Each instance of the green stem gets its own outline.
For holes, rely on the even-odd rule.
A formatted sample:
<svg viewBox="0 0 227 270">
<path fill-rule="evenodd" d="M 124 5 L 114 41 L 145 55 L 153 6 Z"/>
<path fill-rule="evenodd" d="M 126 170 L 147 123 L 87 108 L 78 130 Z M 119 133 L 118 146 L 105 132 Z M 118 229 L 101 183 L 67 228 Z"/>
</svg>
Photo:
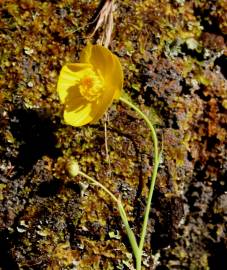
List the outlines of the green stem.
<svg viewBox="0 0 227 270">
<path fill-rule="evenodd" d="M 84 173 L 80 171 L 77 173 L 82 176 L 88 180 L 94 185 L 98 186 L 104 190 L 116 203 L 118 207 L 119 212 L 122 219 L 123 224 L 124 222 L 126 232 L 133 251 L 133 253 L 136 259 L 136 261 L 140 260 L 141 256 L 139 248 L 137 243 L 136 238 L 132 230 L 129 225 L 127 215 L 122 204 L 120 200 L 116 198 L 116 196 L 103 185 L 93 178 Z M 139 270 L 140 270 L 140 268 L 136 269 Z"/>
<path fill-rule="evenodd" d="M 151 134 L 154 146 L 154 165 L 153 172 L 151 180 L 147 203 L 144 216 L 144 219 L 140 236 L 139 249 L 142 257 L 142 252 L 143 250 L 145 238 L 147 230 L 149 216 L 151 205 L 152 198 L 158 169 L 159 163 L 160 157 L 159 159 L 158 145 L 158 141 L 156 133 L 154 128 L 151 122 L 148 118 L 142 111 L 129 101 L 126 99 L 120 96 L 120 100 L 135 110 L 145 121 L 149 127 L 151 131 Z M 140 263 L 141 266 L 141 262 L 137 262 Z"/>
<path fill-rule="evenodd" d="M 119 200 L 118 209 L 120 214 L 123 222 L 125 226 L 125 229 L 127 233 L 128 238 L 132 248 L 134 256 L 135 256 L 136 262 L 140 260 L 141 256 L 140 250 L 137 243 L 135 236 L 135 235 L 130 227 L 126 213 L 123 206 L 121 202 Z M 137 268 L 135 269 L 140 270 L 139 268 L 137 269 Z"/>
<path fill-rule="evenodd" d="M 150 128 L 154 146 L 154 166 L 150 186 L 144 217 L 142 228 L 141 231 L 139 246 L 138 244 L 135 235 L 129 225 L 127 215 L 121 202 L 118 198 L 104 186 L 100 183 L 91 177 L 84 173 L 80 171 L 78 174 L 82 176 L 88 180 L 93 184 L 103 189 L 113 200 L 117 204 L 120 215 L 123 223 L 124 223 L 126 232 L 134 254 L 136 262 L 136 270 L 141 270 L 142 258 L 143 249 L 146 235 L 151 204 L 155 183 L 156 178 L 160 159 L 158 149 L 158 141 L 156 133 L 154 128 L 152 124 L 146 115 L 138 108 L 128 100 L 120 96 L 120 100 L 132 108 L 143 118 Z"/>
<path fill-rule="evenodd" d="M 119 201 L 113 193 L 109 191 L 106 187 L 96 180 L 95 179 L 80 171 L 77 173 L 82 176 L 91 182 L 95 185 L 98 186 L 104 190 L 113 200 L 114 201 L 115 201 L 118 205 Z"/>
</svg>

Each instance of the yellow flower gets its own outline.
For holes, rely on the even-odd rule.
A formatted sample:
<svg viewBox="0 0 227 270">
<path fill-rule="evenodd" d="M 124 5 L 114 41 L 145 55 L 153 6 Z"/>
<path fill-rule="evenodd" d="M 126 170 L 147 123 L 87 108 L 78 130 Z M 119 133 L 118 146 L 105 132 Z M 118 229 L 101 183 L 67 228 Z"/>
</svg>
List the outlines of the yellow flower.
<svg viewBox="0 0 227 270">
<path fill-rule="evenodd" d="M 64 119 L 67 124 L 74 126 L 82 126 L 89 123 L 94 123 L 101 118 L 107 109 L 112 103 L 114 99 L 118 99 L 120 97 L 123 86 L 123 74 L 121 65 L 119 59 L 110 51 L 104 47 L 99 45 L 94 45 L 88 44 L 82 52 L 79 63 L 74 63 L 66 64 L 62 69 L 60 73 L 57 88 L 58 93 L 61 101 L 65 106 L 64 115 Z"/>
</svg>

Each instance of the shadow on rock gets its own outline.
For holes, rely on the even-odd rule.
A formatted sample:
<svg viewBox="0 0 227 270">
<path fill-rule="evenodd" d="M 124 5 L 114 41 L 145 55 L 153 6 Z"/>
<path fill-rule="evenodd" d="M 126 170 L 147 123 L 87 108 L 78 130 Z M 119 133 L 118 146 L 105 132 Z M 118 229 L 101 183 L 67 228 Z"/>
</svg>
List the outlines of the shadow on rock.
<svg viewBox="0 0 227 270">
<path fill-rule="evenodd" d="M 11 245 L 10 243 L 12 239 L 8 232 L 9 231 L 1 231 L 0 234 L 0 269 L 3 270 L 19 270 L 19 268 L 17 264 L 12 257 L 12 256 L 10 253 Z"/>
<path fill-rule="evenodd" d="M 12 112 L 10 116 L 11 120 L 11 131 L 13 136 L 16 140 L 19 146 L 19 153 L 15 160 L 14 165 L 17 171 L 15 176 L 18 177 L 21 175 L 26 175 L 31 169 L 38 159 L 40 159 L 43 155 L 47 155 L 54 158 L 58 155 L 58 151 L 55 147 L 56 143 L 56 138 L 54 133 L 56 129 L 55 125 L 50 119 L 47 112 L 42 110 L 39 111 L 23 109 L 19 109 Z"/>
</svg>

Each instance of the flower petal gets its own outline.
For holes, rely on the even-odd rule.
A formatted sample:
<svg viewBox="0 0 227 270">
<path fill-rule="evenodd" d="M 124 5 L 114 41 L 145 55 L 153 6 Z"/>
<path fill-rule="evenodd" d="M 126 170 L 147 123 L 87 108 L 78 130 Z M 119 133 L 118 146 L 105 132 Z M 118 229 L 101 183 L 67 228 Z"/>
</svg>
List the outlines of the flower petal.
<svg viewBox="0 0 227 270">
<path fill-rule="evenodd" d="M 111 85 L 115 90 L 113 91 L 115 91 L 114 95 L 114 99 L 119 99 L 121 95 L 121 92 L 123 88 L 123 72 L 121 64 L 118 58 L 118 57 L 113 54 L 112 55 L 113 59 L 113 63 L 110 70 L 111 76 L 108 76 L 106 79 L 106 83 L 107 85 Z"/>
<path fill-rule="evenodd" d="M 99 98 L 98 102 L 93 104 L 92 113 L 91 111 L 92 116 L 92 120 L 90 122 L 91 124 L 97 122 L 104 114 L 113 101 L 115 92 L 114 89 L 115 88 L 111 88 L 107 89 L 100 99 Z"/>
<path fill-rule="evenodd" d="M 77 84 L 87 69 L 91 69 L 92 66 L 90 64 L 86 63 L 77 63 L 73 64 L 66 64 L 61 70 L 58 81 L 57 87 L 57 91 L 59 95 L 61 102 L 64 103 L 69 93 L 68 94 L 69 89 Z"/>
<path fill-rule="evenodd" d="M 123 88 L 123 73 L 121 64 L 117 56 L 112 53 L 111 51 L 104 47 L 100 45 L 92 45 L 88 43 L 84 50 L 81 53 L 80 62 L 83 63 L 91 63 L 94 68 L 95 69 L 100 71 L 105 81 L 106 78 L 111 84 L 111 86 L 113 86 L 120 90 Z"/>
<path fill-rule="evenodd" d="M 91 45 L 89 42 L 83 51 L 81 52 L 80 62 L 91 63 L 94 68 L 97 72 L 100 72 L 104 80 L 105 84 L 105 90 L 102 96 L 98 101 L 94 102 L 92 106 L 93 108 L 91 113 L 93 120 L 89 123 L 94 123 L 98 121 L 109 107 L 113 101 L 113 99 L 117 99 L 120 97 L 123 86 L 123 73 L 121 64 L 117 56 L 112 53 L 106 48 L 102 46 L 98 45 Z"/>
<path fill-rule="evenodd" d="M 113 54 L 106 48 L 102 46 L 98 45 L 93 45 L 91 51 L 89 62 L 90 63 L 92 64 L 95 69 L 100 71 L 105 81 L 106 76 L 107 77 L 109 77 L 112 70 L 112 66 L 114 61 L 113 58 Z"/>
<path fill-rule="evenodd" d="M 78 98 L 77 100 L 73 100 L 70 105 L 65 108 L 64 115 L 64 119 L 67 125 L 68 124 L 77 127 L 85 125 L 89 123 L 92 119 L 91 113 L 92 109 L 92 107 L 91 103 L 87 103 L 85 99 L 83 98 Z"/>
<path fill-rule="evenodd" d="M 93 46 L 89 41 L 86 46 L 82 51 L 80 55 L 80 59 L 79 62 L 82 63 L 90 63 L 90 62 L 92 47 Z"/>
<path fill-rule="evenodd" d="M 123 87 L 123 73 L 121 64 L 117 56 L 116 56 L 110 51 L 104 47 L 98 45 L 94 45 L 96 46 L 93 46 L 90 62 L 96 69 L 99 69 L 105 81 L 105 82 L 107 89 L 111 88 L 115 88 L 115 93 L 114 98 L 119 98 Z"/>
</svg>

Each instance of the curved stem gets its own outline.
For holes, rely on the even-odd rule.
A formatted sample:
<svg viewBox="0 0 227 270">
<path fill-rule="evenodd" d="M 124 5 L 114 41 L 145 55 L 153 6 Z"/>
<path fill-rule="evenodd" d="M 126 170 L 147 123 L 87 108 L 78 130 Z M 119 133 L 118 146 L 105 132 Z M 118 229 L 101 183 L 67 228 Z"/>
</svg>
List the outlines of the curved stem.
<svg viewBox="0 0 227 270">
<path fill-rule="evenodd" d="M 93 184 L 100 187 L 101 188 L 110 196 L 117 205 L 122 221 L 125 226 L 125 229 L 127 233 L 127 235 L 133 251 L 133 253 L 136 259 L 136 262 L 140 260 L 141 257 L 140 250 L 137 243 L 136 238 L 128 222 L 127 214 L 126 213 L 120 199 L 117 199 L 117 197 L 103 185 L 99 182 L 93 178 L 84 173 L 80 171 L 77 173 L 82 176 L 88 180 Z M 137 268 L 137 270 L 139 270 L 142 268 Z"/>
<path fill-rule="evenodd" d="M 82 176 L 88 180 L 93 184 L 100 187 L 101 188 L 114 200 L 112 201 L 115 201 L 118 205 L 119 201 L 113 193 L 109 191 L 106 187 L 96 180 L 95 179 L 80 171 L 77 173 Z"/>
<path fill-rule="evenodd" d="M 84 173 L 80 171 L 78 174 L 82 176 L 88 180 L 93 184 L 103 189 L 113 200 L 117 204 L 120 215 L 125 227 L 126 232 L 134 254 L 136 262 L 136 270 L 141 270 L 142 258 L 142 254 L 146 235 L 151 204 L 155 183 L 157 175 L 160 158 L 158 148 L 158 141 L 156 133 L 154 128 L 152 124 L 146 115 L 142 111 L 129 101 L 121 96 L 120 100 L 132 108 L 144 119 L 151 131 L 151 134 L 154 146 L 154 164 L 152 176 L 150 186 L 144 217 L 141 232 L 139 246 L 138 244 L 135 235 L 132 230 L 128 222 L 127 215 L 121 202 L 116 196 L 103 185 L 91 177 Z"/>
<path fill-rule="evenodd" d="M 136 264 L 140 259 L 141 257 L 141 253 L 137 243 L 135 235 L 132 230 L 128 222 L 128 219 L 125 211 L 123 206 L 121 202 L 119 200 L 118 209 L 120 214 L 123 222 L 125 226 L 125 229 L 127 233 L 128 238 L 130 242 L 133 252 L 134 255 L 136 260 Z M 140 268 L 135 268 L 138 270 L 140 270 Z"/>
<path fill-rule="evenodd" d="M 151 122 L 148 118 L 142 111 L 129 101 L 126 99 L 120 96 L 120 100 L 135 110 L 145 121 L 149 127 L 151 131 L 151 134 L 154 146 L 154 165 L 150 186 L 146 208 L 144 216 L 144 219 L 141 232 L 139 246 L 140 251 L 142 257 L 142 252 L 144 245 L 145 237 L 146 235 L 148 222 L 151 205 L 152 198 L 156 179 L 158 170 L 159 162 L 158 141 L 156 133 L 154 128 Z"/>
</svg>

